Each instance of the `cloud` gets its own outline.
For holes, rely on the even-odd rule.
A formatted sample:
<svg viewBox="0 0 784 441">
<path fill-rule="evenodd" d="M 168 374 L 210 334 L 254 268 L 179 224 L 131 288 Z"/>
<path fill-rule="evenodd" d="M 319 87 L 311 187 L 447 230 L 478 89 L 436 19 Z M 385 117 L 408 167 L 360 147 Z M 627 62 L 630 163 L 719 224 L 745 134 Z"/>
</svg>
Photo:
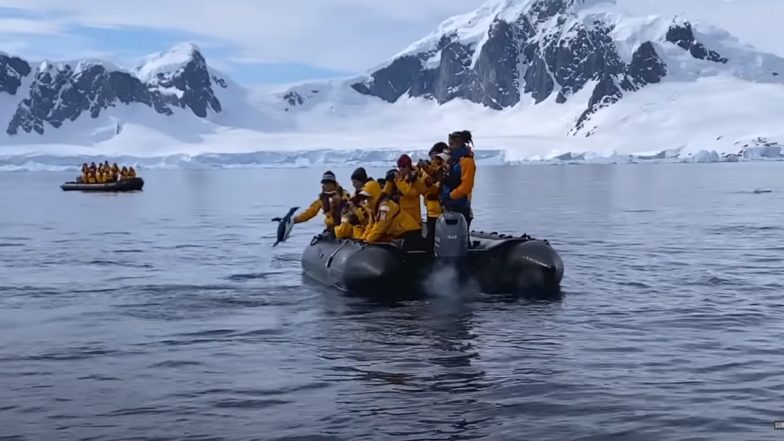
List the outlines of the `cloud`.
<svg viewBox="0 0 784 441">
<path fill-rule="evenodd" d="M 0 33 L 5 34 L 15 34 L 54 35 L 64 34 L 65 30 L 61 25 L 57 23 L 31 19 L 11 17 L 0 17 Z"/>
<path fill-rule="evenodd" d="M 359 71 L 382 61 L 417 39 L 428 33 L 447 16 L 473 9 L 481 1 L 475 0 L 397 0 L 393 2 L 370 0 L 335 0 L 325 1 L 303 0 L 223 0 L 219 2 L 183 0 L 138 0 L 131 2 L 112 0 L 0 0 L 0 6 L 53 17 L 79 25 L 114 29 L 128 26 L 179 31 L 214 39 L 234 46 L 239 57 L 252 58 L 269 62 L 299 62 L 331 69 Z"/>
</svg>

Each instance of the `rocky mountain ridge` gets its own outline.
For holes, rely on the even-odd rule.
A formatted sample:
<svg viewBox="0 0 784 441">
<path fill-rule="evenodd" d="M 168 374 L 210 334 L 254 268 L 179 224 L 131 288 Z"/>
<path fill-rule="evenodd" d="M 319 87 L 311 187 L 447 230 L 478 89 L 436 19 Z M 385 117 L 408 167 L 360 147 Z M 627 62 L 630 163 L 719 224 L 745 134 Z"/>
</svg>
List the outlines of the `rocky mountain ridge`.
<svg viewBox="0 0 784 441">
<path fill-rule="evenodd" d="M 204 118 L 211 112 L 219 113 L 223 110 L 215 90 L 228 87 L 226 81 L 211 71 L 198 47 L 191 44 L 177 45 L 170 50 L 149 57 L 146 63 L 131 71 L 120 69 L 108 63 L 94 60 L 84 60 L 54 63 L 46 61 L 36 66 L 18 57 L 0 55 L 0 92 L 10 95 L 17 100 L 16 108 L 6 128 L 6 134 L 34 133 L 43 134 L 48 130 L 59 128 L 68 121 L 74 121 L 84 115 L 96 118 L 112 107 L 136 103 L 145 105 L 164 117 L 172 114 L 176 108 L 187 109 L 197 117 Z"/>
</svg>

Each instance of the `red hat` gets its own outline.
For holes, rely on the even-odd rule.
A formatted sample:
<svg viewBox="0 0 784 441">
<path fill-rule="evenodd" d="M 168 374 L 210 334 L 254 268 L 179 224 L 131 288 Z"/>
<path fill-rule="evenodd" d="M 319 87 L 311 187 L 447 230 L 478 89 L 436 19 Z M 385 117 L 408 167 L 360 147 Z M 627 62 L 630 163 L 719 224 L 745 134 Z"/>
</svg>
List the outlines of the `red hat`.
<svg viewBox="0 0 784 441">
<path fill-rule="evenodd" d="M 398 159 L 397 164 L 398 168 L 406 167 L 410 168 L 413 166 L 412 159 L 406 154 L 404 154 Z"/>
</svg>

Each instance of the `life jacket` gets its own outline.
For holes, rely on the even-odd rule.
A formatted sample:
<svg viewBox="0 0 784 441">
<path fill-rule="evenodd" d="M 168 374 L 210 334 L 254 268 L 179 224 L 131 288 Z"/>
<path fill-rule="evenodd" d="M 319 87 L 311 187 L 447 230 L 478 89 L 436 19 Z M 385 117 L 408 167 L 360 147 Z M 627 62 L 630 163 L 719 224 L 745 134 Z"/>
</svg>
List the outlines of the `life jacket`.
<svg viewBox="0 0 784 441">
<path fill-rule="evenodd" d="M 474 157 L 471 151 L 467 146 L 463 145 L 463 146 L 453 151 L 450 156 L 449 165 L 449 171 L 442 184 L 442 194 L 450 195 L 453 190 L 460 186 L 462 182 L 462 174 L 461 159 L 468 157 Z M 452 201 L 450 205 L 456 208 L 470 208 L 470 197 L 463 197 L 463 198 Z"/>
</svg>

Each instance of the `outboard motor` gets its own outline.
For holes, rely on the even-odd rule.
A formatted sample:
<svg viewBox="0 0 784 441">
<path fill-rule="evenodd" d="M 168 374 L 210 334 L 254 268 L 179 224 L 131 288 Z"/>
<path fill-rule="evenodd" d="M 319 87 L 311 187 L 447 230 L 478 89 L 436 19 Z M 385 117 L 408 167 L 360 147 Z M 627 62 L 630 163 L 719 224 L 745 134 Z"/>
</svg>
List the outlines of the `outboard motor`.
<svg viewBox="0 0 784 441">
<path fill-rule="evenodd" d="M 438 261 L 446 261 L 457 262 L 467 257 L 469 250 L 469 242 L 470 240 L 467 222 L 462 214 L 454 212 L 444 212 L 437 220 L 435 229 L 434 255 Z"/>
</svg>

